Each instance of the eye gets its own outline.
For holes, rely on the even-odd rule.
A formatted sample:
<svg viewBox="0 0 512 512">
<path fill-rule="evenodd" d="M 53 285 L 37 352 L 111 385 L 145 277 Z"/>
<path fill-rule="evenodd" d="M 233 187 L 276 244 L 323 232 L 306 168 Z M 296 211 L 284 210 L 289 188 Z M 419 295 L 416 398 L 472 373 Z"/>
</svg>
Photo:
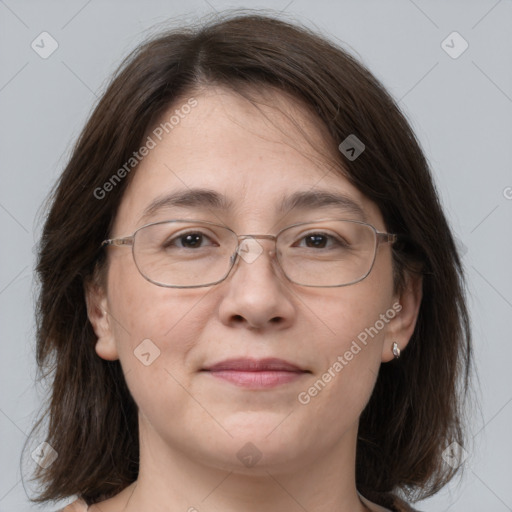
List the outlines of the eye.
<svg viewBox="0 0 512 512">
<path fill-rule="evenodd" d="M 207 235 L 199 231 L 191 231 L 179 234 L 167 239 L 163 244 L 163 248 L 173 248 L 171 247 L 194 249 L 206 246 L 211 246 L 218 245 L 213 242 Z"/>
<path fill-rule="evenodd" d="M 324 233 L 320 232 L 313 232 L 315 233 L 310 233 L 302 237 L 297 245 L 303 247 L 320 249 L 329 248 L 333 248 L 348 247 L 347 243 L 338 237 Z"/>
</svg>

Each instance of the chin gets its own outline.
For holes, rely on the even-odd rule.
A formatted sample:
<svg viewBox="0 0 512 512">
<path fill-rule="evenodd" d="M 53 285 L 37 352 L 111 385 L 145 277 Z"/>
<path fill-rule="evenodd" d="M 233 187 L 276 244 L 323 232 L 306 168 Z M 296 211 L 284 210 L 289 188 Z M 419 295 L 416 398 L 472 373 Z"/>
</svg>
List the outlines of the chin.
<svg viewBox="0 0 512 512">
<path fill-rule="evenodd" d="M 290 410 L 283 411 L 277 410 L 261 410 L 257 411 L 244 411 L 234 412 L 218 420 L 231 435 L 234 439 L 241 440 L 247 439 L 253 441 L 257 440 L 262 443 L 268 443 L 277 439 L 282 442 L 290 438 L 290 424 L 284 419 L 289 415 Z"/>
</svg>

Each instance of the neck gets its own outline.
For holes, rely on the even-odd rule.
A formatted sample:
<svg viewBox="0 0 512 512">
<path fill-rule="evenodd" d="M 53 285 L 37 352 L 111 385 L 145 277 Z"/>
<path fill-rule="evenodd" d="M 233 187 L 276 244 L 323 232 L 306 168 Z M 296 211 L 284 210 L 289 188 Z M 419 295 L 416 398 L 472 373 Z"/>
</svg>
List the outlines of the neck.
<svg viewBox="0 0 512 512">
<path fill-rule="evenodd" d="M 187 446 L 186 441 L 172 445 L 165 441 L 140 417 L 140 467 L 138 480 L 118 495 L 117 505 L 123 505 L 115 510 L 127 512 L 138 511 L 166 512 L 170 510 L 197 512 L 212 510 L 255 512 L 281 512 L 285 510 L 289 512 L 363 512 L 369 510 L 360 500 L 355 485 L 355 449 L 357 434 L 357 424 L 347 431 L 337 443 L 324 452 L 309 453 L 306 448 L 300 458 L 294 453 L 285 453 L 282 445 L 277 453 L 272 445 L 259 441 L 262 457 L 254 466 L 246 467 L 236 458 L 240 443 L 233 439 L 233 451 L 223 459 L 213 450 L 209 453 L 194 453 L 194 447 Z"/>
</svg>

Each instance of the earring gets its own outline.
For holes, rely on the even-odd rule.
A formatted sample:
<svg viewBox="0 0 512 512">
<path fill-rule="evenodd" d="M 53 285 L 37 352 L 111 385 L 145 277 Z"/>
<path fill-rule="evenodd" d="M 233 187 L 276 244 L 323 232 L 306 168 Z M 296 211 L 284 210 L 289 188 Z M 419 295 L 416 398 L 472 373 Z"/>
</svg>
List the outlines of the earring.
<svg viewBox="0 0 512 512">
<path fill-rule="evenodd" d="M 392 347 L 392 351 L 395 359 L 398 359 L 400 356 L 401 351 L 397 343 L 398 342 L 393 342 Z"/>
</svg>

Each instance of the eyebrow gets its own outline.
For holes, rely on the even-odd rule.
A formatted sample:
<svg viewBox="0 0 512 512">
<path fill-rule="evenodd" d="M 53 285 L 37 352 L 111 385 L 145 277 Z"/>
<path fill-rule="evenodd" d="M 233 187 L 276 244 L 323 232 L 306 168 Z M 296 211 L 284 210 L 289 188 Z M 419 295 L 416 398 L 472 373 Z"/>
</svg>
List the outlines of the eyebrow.
<svg viewBox="0 0 512 512">
<path fill-rule="evenodd" d="M 283 199 L 279 208 L 279 212 L 282 213 L 298 209 L 307 209 L 330 208 L 335 207 L 344 213 L 348 212 L 360 218 L 361 220 L 366 221 L 366 215 L 363 209 L 357 202 L 345 195 L 326 191 L 307 191 L 303 192 L 297 192 Z"/>
<path fill-rule="evenodd" d="M 164 209 L 170 209 L 174 207 L 205 209 L 210 209 L 216 211 L 229 211 L 234 205 L 232 201 L 214 190 L 202 188 L 195 188 L 175 192 L 167 195 L 155 198 L 145 209 L 139 221 L 146 222 L 156 213 Z M 277 209 L 277 213 L 282 214 L 295 210 L 306 210 L 330 208 L 334 207 L 345 213 L 351 213 L 366 222 L 366 215 L 363 209 L 357 202 L 345 195 L 326 191 L 299 191 L 283 198 Z"/>
<path fill-rule="evenodd" d="M 175 192 L 164 196 L 158 197 L 149 204 L 145 209 L 140 219 L 141 222 L 149 220 L 154 214 L 163 209 L 169 209 L 173 207 L 193 208 L 197 208 L 217 210 L 230 210 L 233 206 L 232 202 L 222 195 L 213 190 L 201 188 L 194 188 Z"/>
</svg>

